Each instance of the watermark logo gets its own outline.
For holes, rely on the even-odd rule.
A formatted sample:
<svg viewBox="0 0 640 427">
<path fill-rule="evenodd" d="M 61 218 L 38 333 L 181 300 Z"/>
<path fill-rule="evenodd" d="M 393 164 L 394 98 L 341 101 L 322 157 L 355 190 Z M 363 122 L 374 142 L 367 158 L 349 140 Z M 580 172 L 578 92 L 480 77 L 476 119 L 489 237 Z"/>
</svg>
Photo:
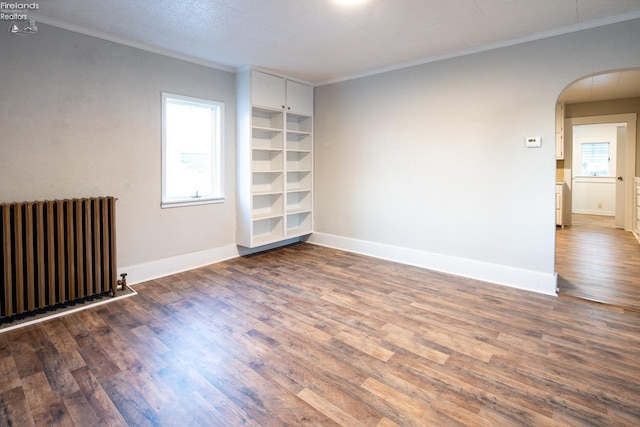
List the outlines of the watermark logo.
<svg viewBox="0 0 640 427">
<path fill-rule="evenodd" d="M 28 12 L 40 9 L 39 3 L 34 2 L 30 3 L 4 2 L 0 2 L 0 22 L 9 22 L 8 33 L 12 35 L 29 35 L 37 32 L 37 27 L 34 19 L 32 19 L 28 16 Z"/>
</svg>

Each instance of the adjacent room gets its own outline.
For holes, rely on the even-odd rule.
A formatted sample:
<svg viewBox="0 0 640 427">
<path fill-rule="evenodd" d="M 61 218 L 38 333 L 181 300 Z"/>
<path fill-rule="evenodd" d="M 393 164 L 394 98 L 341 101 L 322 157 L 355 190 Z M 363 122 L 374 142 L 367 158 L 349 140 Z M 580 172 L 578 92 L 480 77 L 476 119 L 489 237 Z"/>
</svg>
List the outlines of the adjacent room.
<svg viewBox="0 0 640 427">
<path fill-rule="evenodd" d="M 2 2 L 0 27 L 0 425 L 237 426 L 639 425 L 640 411 L 640 136 L 636 130 L 640 104 L 640 1 L 320 0 L 151 2 L 60 0 L 53 2 Z"/>
</svg>

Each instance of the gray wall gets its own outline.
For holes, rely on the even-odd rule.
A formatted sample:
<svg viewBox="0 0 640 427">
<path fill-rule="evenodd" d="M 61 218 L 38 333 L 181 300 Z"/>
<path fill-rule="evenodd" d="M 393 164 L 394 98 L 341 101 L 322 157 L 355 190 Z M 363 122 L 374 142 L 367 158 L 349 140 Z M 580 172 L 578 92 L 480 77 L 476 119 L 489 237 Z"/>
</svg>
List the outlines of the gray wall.
<svg viewBox="0 0 640 427">
<path fill-rule="evenodd" d="M 316 88 L 315 145 L 316 176 L 315 225 L 317 240 L 337 246 L 368 247 L 375 254 L 379 244 L 400 250 L 411 249 L 410 255 L 430 254 L 421 265 L 517 286 L 523 276 L 511 273 L 524 272 L 545 279 L 540 289 L 535 283 L 522 286 L 551 293 L 556 291 L 550 280 L 554 273 L 555 221 L 555 103 L 564 88 L 578 78 L 600 71 L 640 66 L 640 19 L 449 60 L 427 64 Z M 524 148 L 524 139 L 529 136 L 542 136 L 542 148 Z M 499 272 L 483 274 L 491 269 Z"/>
<path fill-rule="evenodd" d="M 111 195 L 118 198 L 117 211 L 118 265 L 122 271 L 131 266 L 233 244 L 235 225 L 235 117 L 234 74 L 211 69 L 48 26 L 39 24 L 38 33 L 28 37 L 0 36 L 0 202 L 36 200 Z M 160 208 L 161 186 L 161 91 L 221 101 L 225 102 L 226 125 L 225 146 L 225 184 L 226 202 L 221 204 L 165 209 Z"/>
<path fill-rule="evenodd" d="M 586 75 L 607 70 L 640 66 L 640 24 L 638 20 L 316 88 L 316 234 L 373 243 L 435 255 L 428 266 L 518 286 L 522 271 L 541 274 L 546 292 L 554 270 L 555 103 L 559 94 L 571 82 Z M 118 196 L 118 253 L 120 269 L 217 248 L 233 246 L 235 225 L 234 75 L 39 24 L 39 34 L 27 37 L 0 37 L 0 202 L 108 195 Z M 160 93 L 164 91 L 218 100 L 226 102 L 225 204 L 160 210 Z M 523 141 L 526 136 L 542 136 L 542 148 L 524 149 Z M 477 275 L 482 268 L 499 274 Z M 460 266 L 473 267 L 464 273 Z"/>
</svg>

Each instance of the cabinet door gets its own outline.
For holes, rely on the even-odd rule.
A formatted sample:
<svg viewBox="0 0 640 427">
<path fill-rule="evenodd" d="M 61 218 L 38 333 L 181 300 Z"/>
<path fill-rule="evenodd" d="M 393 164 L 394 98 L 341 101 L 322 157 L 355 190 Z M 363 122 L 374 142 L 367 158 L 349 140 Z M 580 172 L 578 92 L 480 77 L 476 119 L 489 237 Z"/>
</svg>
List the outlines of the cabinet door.
<svg viewBox="0 0 640 427">
<path fill-rule="evenodd" d="M 287 106 L 287 111 L 290 112 L 308 116 L 313 116 L 313 87 L 296 82 L 287 80 L 286 84 Z"/>
<path fill-rule="evenodd" d="M 561 133 L 556 133 L 556 159 L 561 160 L 565 159 L 564 158 L 564 145 L 563 134 Z"/>
<path fill-rule="evenodd" d="M 253 70 L 251 73 L 251 103 L 254 105 L 276 109 L 285 109 L 285 79 L 280 77 Z"/>
</svg>

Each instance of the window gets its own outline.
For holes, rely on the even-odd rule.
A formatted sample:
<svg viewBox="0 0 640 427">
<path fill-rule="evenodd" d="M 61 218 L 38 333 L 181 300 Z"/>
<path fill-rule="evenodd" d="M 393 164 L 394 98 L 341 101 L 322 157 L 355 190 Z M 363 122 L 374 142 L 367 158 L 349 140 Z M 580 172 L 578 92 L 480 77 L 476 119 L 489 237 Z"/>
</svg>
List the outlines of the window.
<svg viewBox="0 0 640 427">
<path fill-rule="evenodd" d="M 581 167 L 582 169 L 581 174 L 585 176 L 609 176 L 610 172 L 609 168 L 610 162 L 609 148 L 610 144 L 609 142 L 598 142 L 594 143 L 581 143 L 582 158 Z"/>
<path fill-rule="evenodd" d="M 162 93 L 162 207 L 180 206 L 224 201 L 222 175 L 222 151 L 224 112 L 224 103 L 164 93 Z"/>
</svg>

